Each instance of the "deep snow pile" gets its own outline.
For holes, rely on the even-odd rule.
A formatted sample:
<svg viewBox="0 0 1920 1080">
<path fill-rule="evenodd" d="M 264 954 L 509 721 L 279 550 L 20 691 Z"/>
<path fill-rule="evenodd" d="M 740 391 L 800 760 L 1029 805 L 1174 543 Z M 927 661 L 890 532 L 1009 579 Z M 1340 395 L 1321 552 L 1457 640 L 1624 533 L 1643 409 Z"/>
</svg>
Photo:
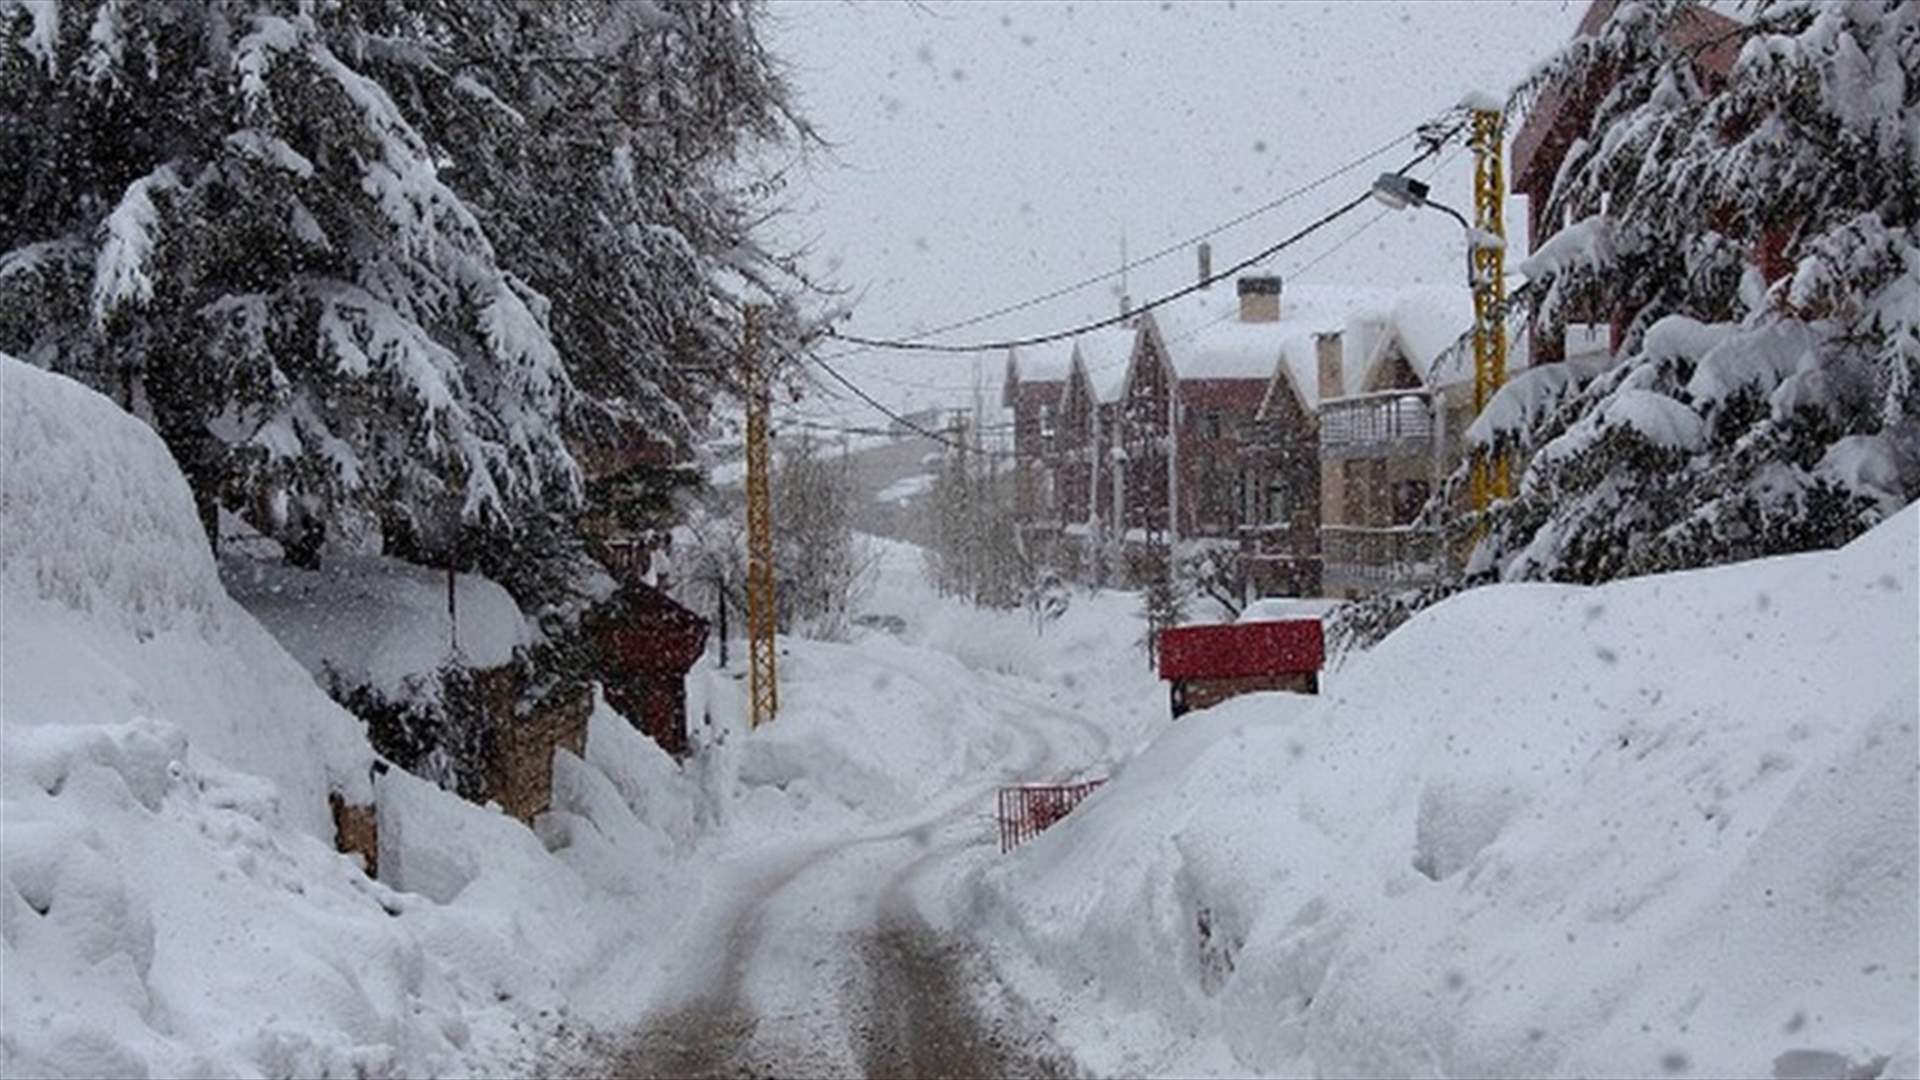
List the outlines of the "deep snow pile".
<svg viewBox="0 0 1920 1080">
<path fill-rule="evenodd" d="M 594 715 L 585 762 L 564 754 L 556 764 L 556 812 L 544 823 L 547 845 L 519 824 L 394 771 L 378 780 L 383 884 L 333 849 L 328 791 L 363 805 L 373 796 L 372 755 L 354 718 L 330 702 L 301 667 L 223 591 L 184 481 L 152 431 L 91 390 L 0 355 L 0 816 L 5 822 L 0 857 L 0 1072 L 9 1075 L 377 1075 L 501 1070 L 531 1032 L 551 1029 L 564 1010 L 563 987 L 611 948 L 647 946 L 636 924 L 662 930 L 677 887 L 666 855 L 685 839 L 691 796 L 673 763 L 604 708 Z"/>
<path fill-rule="evenodd" d="M 332 789 L 365 803 L 372 757 L 353 718 L 311 692 L 303 671 L 223 591 L 184 481 L 158 437 L 95 392 L 0 355 L 4 480 L 0 575 L 5 591 L 6 721 L 8 725 L 120 723 L 138 714 L 167 720 L 202 750 L 228 765 L 270 779 L 281 791 L 281 815 L 307 833 L 331 836 L 325 797 Z"/>
<path fill-rule="evenodd" d="M 602 703 L 592 715 L 585 756 L 555 755 L 553 807 L 532 829 L 394 769 L 377 777 L 360 725 L 315 685 L 322 661 L 367 682 L 438 659 L 455 637 L 440 604 L 445 580 L 366 558 L 320 574 L 235 560 L 228 575 L 315 670 L 309 673 L 223 589 L 184 482 L 158 437 L 101 395 L 0 356 L 4 618 L 0 623 L 0 789 L 6 836 L 0 864 L 0 1074 L 417 1074 L 529 1072 L 562 1026 L 630 1021 L 677 949 L 685 917 L 719 898 L 729 860 L 913 812 L 954 783 L 989 784 L 1044 742 L 1005 718 L 1028 707 L 1011 681 L 981 690 L 978 669 L 1053 668 L 1049 648 L 1096 647 L 1053 630 L 1041 636 L 1017 614 L 989 615 L 929 597 L 913 548 L 892 548 L 876 601 L 908 611 L 908 642 L 873 633 L 853 643 L 783 641 L 783 713 L 771 727 L 744 731 L 736 680 L 702 665 L 691 685 L 696 744 L 709 751 L 679 765 Z M 470 661 L 507 653 L 525 631 L 510 602 L 477 579 L 461 581 L 459 645 Z M 327 795 L 378 805 L 380 882 L 334 850 Z M 356 641 L 347 624 L 389 626 L 397 636 Z M 1113 621 L 1091 609 L 1074 616 L 1093 628 Z M 1143 669 L 1105 693 L 1152 682 Z M 340 605 L 311 602 L 314 588 L 342 596 Z"/>
<path fill-rule="evenodd" d="M 387 557 L 361 556 L 328 559 L 320 570 L 307 570 L 259 558 L 237 557 L 222 560 L 223 580 L 231 595 L 268 628 L 276 640 L 322 683 L 335 678 L 348 687 L 371 687 L 389 700 L 406 700 L 414 695 L 408 684 L 451 663 L 487 669 L 511 662 L 515 650 L 533 639 L 524 614 L 502 586 L 476 574 L 459 574 L 450 616 L 446 573 Z"/>
<path fill-rule="evenodd" d="M 1214 1071 L 1348 1075 L 1913 1075 L 1920 972 L 1916 790 L 1918 509 L 1911 508 L 1845 549 L 1588 587 L 1505 585 L 1473 590 L 1424 613 L 1345 669 L 1325 699 L 1260 694 L 1193 715 L 1172 727 L 1066 821 L 977 878 L 974 915 L 1004 968 L 1062 1018 L 1062 1034 L 1095 1071 Z"/>
<path fill-rule="evenodd" d="M 827 830 L 901 816 L 922 807 L 927 799 L 962 782 L 1011 778 L 1007 770 L 1030 755 L 1021 715 L 1037 707 L 1091 719 L 1124 751 L 1166 715 L 1165 691 L 1132 643 L 1138 635 L 1137 597 L 1109 592 L 1076 595 L 1061 619 L 1039 627 L 1024 612 L 987 610 L 934 592 L 923 574 L 920 548 L 868 536 L 876 573 L 861 602 L 862 613 L 893 622 L 898 632 L 858 628 L 848 643 L 781 638 L 779 716 L 769 725 L 748 733 L 737 718 L 744 686 L 703 666 L 695 671 L 690 715 L 713 714 L 713 729 L 695 733 L 698 741 L 724 740 L 701 764 L 704 807 L 742 834 Z M 1085 769 L 1097 768 L 1112 750 L 1100 749 L 1085 758 Z"/>
</svg>

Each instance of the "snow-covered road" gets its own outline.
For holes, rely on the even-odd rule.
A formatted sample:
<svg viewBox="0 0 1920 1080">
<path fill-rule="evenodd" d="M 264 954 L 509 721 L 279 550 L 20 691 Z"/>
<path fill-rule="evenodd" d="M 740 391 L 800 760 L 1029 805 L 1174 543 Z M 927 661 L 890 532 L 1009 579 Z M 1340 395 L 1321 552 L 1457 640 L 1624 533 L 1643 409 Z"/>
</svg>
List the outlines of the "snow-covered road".
<svg viewBox="0 0 1920 1080">
<path fill-rule="evenodd" d="M 705 907 L 680 930 L 644 1002 L 636 1002 L 634 1027 L 559 1065 L 569 1070 L 626 1075 L 862 1075 L 917 1076 L 1044 1075 L 1066 1071 L 1037 1021 L 997 985 L 986 967 L 952 931 L 951 901 L 966 871 L 995 856 L 994 788 L 1010 782 L 1055 780 L 1107 760 L 1114 740 L 1102 726 L 1049 700 L 1048 688 L 1004 675 L 968 671 L 935 650 L 901 648 L 886 657 L 898 678 L 939 686 L 982 727 L 972 741 L 1001 748 L 994 760 L 968 770 L 917 809 L 864 827 L 749 846 L 727 856 L 708 881 Z M 586 997 L 614 1001 L 631 975 L 611 961 Z"/>
</svg>

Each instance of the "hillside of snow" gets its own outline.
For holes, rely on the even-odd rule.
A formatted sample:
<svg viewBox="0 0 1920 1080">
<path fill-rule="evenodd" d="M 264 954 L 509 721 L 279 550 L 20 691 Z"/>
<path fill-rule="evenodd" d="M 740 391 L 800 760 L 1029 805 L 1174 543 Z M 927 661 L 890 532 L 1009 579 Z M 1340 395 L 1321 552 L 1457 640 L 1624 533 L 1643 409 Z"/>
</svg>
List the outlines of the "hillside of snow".
<svg viewBox="0 0 1920 1080">
<path fill-rule="evenodd" d="M 1175 723 L 1060 825 L 975 877 L 970 915 L 1001 969 L 1059 1020 L 1060 1036 L 1094 1072 L 1355 1075 L 1581 1075 L 1914 1076 L 1920 976 L 1916 715 L 1919 711 L 1916 546 L 1920 509 L 1911 508 L 1844 549 L 1596 586 L 1500 585 L 1471 591 L 1425 612 L 1339 673 L 1322 699 L 1272 693 L 1239 699 Z"/>
</svg>

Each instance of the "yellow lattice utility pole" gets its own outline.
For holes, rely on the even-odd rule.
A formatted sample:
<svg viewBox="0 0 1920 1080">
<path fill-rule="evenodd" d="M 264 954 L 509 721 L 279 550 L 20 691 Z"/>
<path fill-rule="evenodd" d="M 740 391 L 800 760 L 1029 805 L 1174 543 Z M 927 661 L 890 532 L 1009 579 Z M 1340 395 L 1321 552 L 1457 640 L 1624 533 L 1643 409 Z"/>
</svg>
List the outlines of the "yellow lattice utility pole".
<svg viewBox="0 0 1920 1080">
<path fill-rule="evenodd" d="M 1477 418 L 1506 379 L 1507 340 L 1504 315 L 1504 231 L 1503 210 L 1504 180 L 1502 164 L 1503 116 L 1501 110 L 1473 110 L 1470 144 L 1475 156 L 1474 191 L 1474 229 L 1471 253 L 1475 315 L 1474 348 L 1475 365 L 1474 414 Z M 1484 512 L 1493 500 L 1511 495 L 1510 464 L 1505 454 L 1476 450 L 1472 464 L 1471 491 L 1475 512 Z"/>
<path fill-rule="evenodd" d="M 775 643 L 776 617 L 773 560 L 773 527 L 769 467 L 769 375 L 756 350 L 754 305 L 745 310 L 742 349 L 743 376 L 747 393 L 746 457 L 747 469 L 747 578 L 750 720 L 754 728 L 773 719 L 778 709 Z"/>
</svg>

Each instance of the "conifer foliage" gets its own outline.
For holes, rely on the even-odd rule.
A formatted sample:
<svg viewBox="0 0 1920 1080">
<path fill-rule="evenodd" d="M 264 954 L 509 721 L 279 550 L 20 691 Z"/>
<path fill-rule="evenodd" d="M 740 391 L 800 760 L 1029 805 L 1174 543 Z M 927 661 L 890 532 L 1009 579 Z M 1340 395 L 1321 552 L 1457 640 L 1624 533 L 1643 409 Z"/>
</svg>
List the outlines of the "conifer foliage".
<svg viewBox="0 0 1920 1080">
<path fill-rule="evenodd" d="M 208 516 L 218 503 L 299 552 L 380 535 L 414 553 L 443 553 L 464 534 L 511 535 L 516 523 L 576 509 L 587 494 L 580 455 L 612 431 L 648 430 L 670 441 L 690 438 L 729 379 L 740 287 L 789 280 L 749 234 L 765 194 L 736 183 L 734 165 L 763 141 L 805 133 L 757 36 L 751 5 L 719 2 L 662 6 L 639 0 L 228 0 L 176 4 L 89 0 L 0 0 L 0 348 L 91 383 L 152 423 L 177 456 Z"/>
<path fill-rule="evenodd" d="M 1758 4 L 1728 36 L 1739 50 L 1723 89 L 1704 86 L 1696 61 L 1706 44 L 1668 31 L 1695 8 L 1688 3 L 1621 3 L 1596 35 L 1576 39 L 1532 84 L 1587 88 L 1600 96 L 1593 123 L 1566 156 L 1546 215 L 1570 223 L 1522 266 L 1540 303 L 1535 318 L 1549 335 L 1571 321 L 1619 319 L 1626 328 L 1620 361 L 1606 365 L 1546 364 L 1509 383 L 1470 432 L 1470 439 L 1518 453 L 1526 463 L 1515 498 L 1496 508 L 1470 570 L 1481 576 L 1589 581 L 1839 544 L 1920 494 L 1920 5 L 1887 0 Z"/>
</svg>

